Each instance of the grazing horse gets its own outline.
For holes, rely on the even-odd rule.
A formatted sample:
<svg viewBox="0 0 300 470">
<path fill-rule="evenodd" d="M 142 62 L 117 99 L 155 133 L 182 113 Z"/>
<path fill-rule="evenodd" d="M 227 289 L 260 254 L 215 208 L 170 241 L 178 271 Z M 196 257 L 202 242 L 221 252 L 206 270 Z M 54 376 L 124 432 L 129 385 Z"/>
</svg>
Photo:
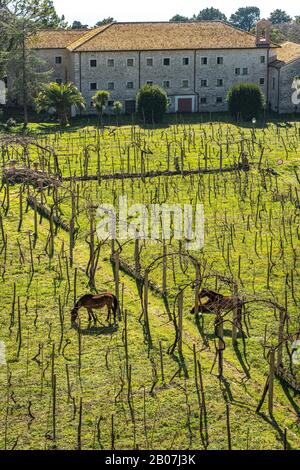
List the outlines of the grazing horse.
<svg viewBox="0 0 300 470">
<path fill-rule="evenodd" d="M 198 312 L 205 313 L 214 313 L 218 314 L 222 311 L 228 311 L 236 309 L 237 311 L 237 324 L 240 325 L 242 316 L 242 307 L 244 303 L 240 297 L 234 296 L 225 296 L 208 289 L 204 287 L 201 291 L 198 296 Z M 201 302 L 201 298 L 208 297 L 208 300 L 204 303 Z M 196 306 L 194 306 L 191 311 L 193 315 L 196 311 Z"/>
<path fill-rule="evenodd" d="M 94 294 L 87 294 L 80 298 L 76 303 L 74 307 L 71 312 L 71 319 L 72 325 L 75 323 L 78 316 L 78 311 L 82 308 L 86 308 L 88 312 L 89 318 L 89 323 L 93 318 L 95 325 L 97 321 L 97 316 L 93 313 L 93 309 L 100 309 L 107 306 L 108 312 L 107 321 L 109 321 L 113 312 L 114 324 L 116 324 L 116 317 L 118 309 L 118 301 L 115 295 L 111 293 L 107 292 L 107 293 L 92 295 Z"/>
</svg>

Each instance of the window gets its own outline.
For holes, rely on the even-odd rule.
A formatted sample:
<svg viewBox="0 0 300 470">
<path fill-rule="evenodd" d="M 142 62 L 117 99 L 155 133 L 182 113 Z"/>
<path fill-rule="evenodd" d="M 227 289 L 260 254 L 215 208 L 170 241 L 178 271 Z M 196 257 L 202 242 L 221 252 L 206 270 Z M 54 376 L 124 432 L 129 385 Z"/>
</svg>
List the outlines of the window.
<svg viewBox="0 0 300 470">
<path fill-rule="evenodd" d="M 113 107 L 114 103 L 114 101 L 113 100 L 109 100 L 108 103 L 108 107 Z"/>
<path fill-rule="evenodd" d="M 217 57 L 217 64 L 219 65 L 223 65 L 224 61 L 224 58 L 222 57 Z"/>
<path fill-rule="evenodd" d="M 163 65 L 166 66 L 170 66 L 170 58 L 164 58 L 163 61 Z"/>
<path fill-rule="evenodd" d="M 94 108 L 94 103 L 92 100 L 90 103 L 90 107 L 93 108 Z"/>
<path fill-rule="evenodd" d="M 273 77 L 272 82 L 272 89 L 275 90 L 276 86 L 276 79 L 277 78 Z"/>
<path fill-rule="evenodd" d="M 55 59 L 55 64 L 62 64 L 62 57 L 60 56 L 56 56 Z"/>
<path fill-rule="evenodd" d="M 200 103 L 203 104 L 207 104 L 207 98 L 205 97 L 201 97 L 200 99 Z"/>
<path fill-rule="evenodd" d="M 147 66 L 153 66 L 153 58 L 147 58 L 146 61 Z"/>
<path fill-rule="evenodd" d="M 189 59 L 190 58 L 187 57 L 183 58 L 183 64 L 184 66 L 188 66 L 189 64 Z"/>
<path fill-rule="evenodd" d="M 217 105 L 218 104 L 223 103 L 223 98 L 221 97 L 217 97 L 216 100 Z"/>
<path fill-rule="evenodd" d="M 260 59 L 260 61 L 263 65 L 265 62 L 265 56 L 261 56 Z"/>
<path fill-rule="evenodd" d="M 134 87 L 134 82 L 130 81 L 128 83 L 127 81 L 126 88 L 129 89 L 133 89 Z"/>
<path fill-rule="evenodd" d="M 114 82 L 108 82 L 107 88 L 109 89 L 107 90 L 114 90 L 115 86 Z"/>
<path fill-rule="evenodd" d="M 207 87 L 207 80 L 205 79 L 201 79 L 201 87 Z"/>
<path fill-rule="evenodd" d="M 97 90 L 97 83 L 96 82 L 92 82 L 91 84 L 90 82 L 90 90 L 92 91 Z"/>
<path fill-rule="evenodd" d="M 239 68 L 235 68 L 235 75 L 238 76 L 241 74 L 241 69 Z"/>
<path fill-rule="evenodd" d="M 248 68 L 243 68 L 243 75 L 248 75 Z"/>
<path fill-rule="evenodd" d="M 223 79 L 217 79 L 217 87 L 223 87 Z"/>
<path fill-rule="evenodd" d="M 63 81 L 61 80 L 63 79 L 58 78 L 57 80 L 56 78 L 56 83 L 60 85 L 61 85 Z"/>
<path fill-rule="evenodd" d="M 93 68 L 97 67 L 97 60 L 95 59 L 90 59 L 90 67 Z"/>
<path fill-rule="evenodd" d="M 201 57 L 201 65 L 207 65 L 208 62 L 208 58 L 206 57 Z"/>
<path fill-rule="evenodd" d="M 114 59 L 111 59 L 111 58 L 107 60 L 107 65 L 110 67 L 114 67 L 115 63 Z"/>
<path fill-rule="evenodd" d="M 153 81 L 150 81 L 150 80 L 146 82 L 146 84 L 152 86 L 153 85 Z"/>
<path fill-rule="evenodd" d="M 133 67 L 134 65 L 134 59 L 132 58 L 128 58 L 127 61 L 127 66 L 129 67 Z"/>
<path fill-rule="evenodd" d="M 182 89 L 183 88 L 189 88 L 189 80 L 185 79 L 184 78 L 181 82 Z"/>
<path fill-rule="evenodd" d="M 167 89 L 170 88 L 170 81 L 169 80 L 165 80 L 164 82 L 163 80 L 163 87 Z"/>
<path fill-rule="evenodd" d="M 260 85 L 264 85 L 265 83 L 265 79 L 264 78 L 260 78 Z"/>
</svg>

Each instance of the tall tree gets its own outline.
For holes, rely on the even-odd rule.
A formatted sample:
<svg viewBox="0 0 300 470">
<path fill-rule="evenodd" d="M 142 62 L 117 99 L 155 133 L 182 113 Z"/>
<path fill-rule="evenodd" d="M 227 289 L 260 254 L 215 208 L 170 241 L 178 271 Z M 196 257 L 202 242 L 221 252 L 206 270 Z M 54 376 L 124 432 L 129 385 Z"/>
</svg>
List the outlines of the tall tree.
<svg viewBox="0 0 300 470">
<path fill-rule="evenodd" d="M 54 28 L 66 26 L 64 19 L 59 17 L 56 13 L 52 0 L 0 0 L 0 28 L 1 32 L 0 41 L 0 45 L 1 57 L 0 58 L 2 73 L 8 75 L 8 79 L 12 84 L 12 88 L 15 92 L 17 97 L 21 100 L 24 110 L 24 125 L 26 128 L 28 121 L 28 106 L 32 98 L 32 91 L 38 92 L 39 85 L 45 81 L 47 72 L 43 67 L 41 62 L 30 49 L 30 37 L 45 27 Z"/>
<path fill-rule="evenodd" d="M 276 24 L 289 23 L 292 21 L 292 18 L 284 11 L 280 9 L 275 9 L 270 15 L 269 20 L 270 20 L 272 24 Z"/>
<path fill-rule="evenodd" d="M 78 20 L 74 20 L 72 24 L 71 29 L 88 29 L 89 26 L 87 24 L 83 24 Z"/>
<path fill-rule="evenodd" d="M 195 18 L 196 20 L 201 21 L 205 20 L 210 21 L 216 20 L 227 21 L 227 18 L 225 14 L 223 13 L 218 9 L 212 7 L 210 8 L 206 8 L 200 11 L 198 15 Z"/>
<path fill-rule="evenodd" d="M 173 22 L 189 22 L 190 20 L 189 18 L 178 14 L 175 15 L 168 21 Z"/>
<path fill-rule="evenodd" d="M 95 26 L 97 26 L 97 27 L 105 25 L 116 22 L 116 20 L 112 17 L 107 17 L 102 20 L 98 21 Z"/>
<path fill-rule="evenodd" d="M 233 25 L 237 27 L 245 30 L 249 32 L 256 24 L 259 21 L 260 17 L 260 9 L 256 7 L 250 7 L 242 7 L 237 10 L 234 14 L 232 14 L 229 20 Z"/>
</svg>

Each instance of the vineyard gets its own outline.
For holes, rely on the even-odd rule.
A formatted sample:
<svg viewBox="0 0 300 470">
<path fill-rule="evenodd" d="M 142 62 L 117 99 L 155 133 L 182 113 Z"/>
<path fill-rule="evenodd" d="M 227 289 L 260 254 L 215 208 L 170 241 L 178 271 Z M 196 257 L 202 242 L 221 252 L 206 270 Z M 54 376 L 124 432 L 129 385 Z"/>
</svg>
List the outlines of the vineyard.
<svg viewBox="0 0 300 470">
<path fill-rule="evenodd" d="M 261 127 L 246 127 L 224 122 L 173 123 L 158 128 L 133 125 L 108 126 L 98 129 L 91 125 L 58 129 L 53 125 L 32 124 L 28 134 L 0 134 L 1 185 L 0 200 L 0 272 L 1 294 L 0 340 L 4 356 L 0 362 L 0 449 L 7 449 L 296 449 L 300 447 L 300 379 L 299 352 L 295 349 L 300 335 L 299 243 L 300 237 L 300 122 L 271 122 Z M 104 204 L 118 206 L 119 196 L 126 196 L 129 204 L 190 204 L 195 216 L 197 204 L 204 204 L 204 247 L 198 251 L 187 250 L 186 240 L 140 239 L 99 240 L 97 236 L 98 207 Z M 86 312 L 81 310 L 77 325 L 72 327 L 70 313 L 79 297 L 96 292 L 113 292 L 119 301 L 117 324 L 106 323 L 106 311 L 98 312 L 98 324 L 89 324 Z M 202 313 L 196 299 L 203 288 L 241 300 L 243 306 L 241 322 L 235 307 L 219 312 Z"/>
</svg>

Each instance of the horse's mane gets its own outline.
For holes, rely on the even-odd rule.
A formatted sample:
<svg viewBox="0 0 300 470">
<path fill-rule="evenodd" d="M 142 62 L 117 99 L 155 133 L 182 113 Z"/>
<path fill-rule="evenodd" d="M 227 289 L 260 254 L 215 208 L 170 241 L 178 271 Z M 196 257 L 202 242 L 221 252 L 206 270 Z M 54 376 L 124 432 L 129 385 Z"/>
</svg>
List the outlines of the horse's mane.
<svg viewBox="0 0 300 470">
<path fill-rule="evenodd" d="M 93 297 L 93 294 L 86 294 L 84 295 L 76 302 L 75 307 L 76 307 L 83 301 L 89 299 Z"/>
</svg>

